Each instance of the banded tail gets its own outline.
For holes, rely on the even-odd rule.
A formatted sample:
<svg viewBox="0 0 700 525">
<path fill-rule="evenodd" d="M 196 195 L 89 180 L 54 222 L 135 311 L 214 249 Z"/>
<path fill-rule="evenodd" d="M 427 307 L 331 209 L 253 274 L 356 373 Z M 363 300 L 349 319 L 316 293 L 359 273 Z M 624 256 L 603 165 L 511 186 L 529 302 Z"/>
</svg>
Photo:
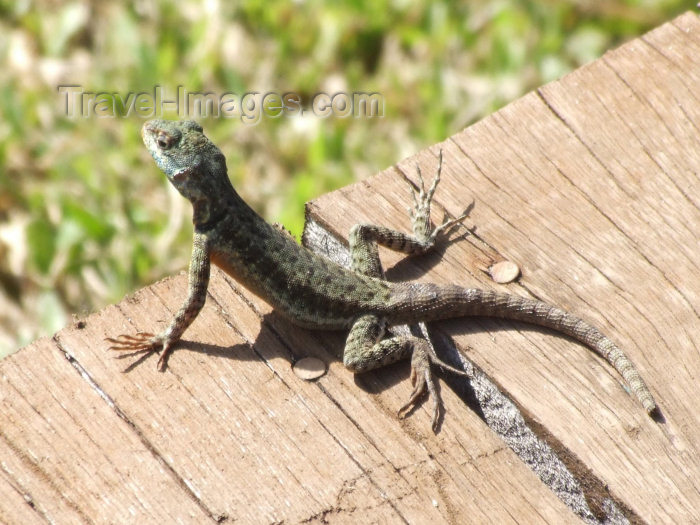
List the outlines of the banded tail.
<svg viewBox="0 0 700 525">
<path fill-rule="evenodd" d="M 650 416 L 658 410 L 656 403 L 646 384 L 627 355 L 606 336 L 593 326 L 576 316 L 562 309 L 544 302 L 504 293 L 449 285 L 444 286 L 427 283 L 406 283 L 393 289 L 390 310 L 397 313 L 391 317 L 392 323 L 412 322 L 417 318 L 427 321 L 468 316 L 479 316 L 514 320 L 549 328 L 569 336 L 587 346 L 609 362 L 624 379 Z M 412 318 L 404 318 L 404 312 Z"/>
</svg>

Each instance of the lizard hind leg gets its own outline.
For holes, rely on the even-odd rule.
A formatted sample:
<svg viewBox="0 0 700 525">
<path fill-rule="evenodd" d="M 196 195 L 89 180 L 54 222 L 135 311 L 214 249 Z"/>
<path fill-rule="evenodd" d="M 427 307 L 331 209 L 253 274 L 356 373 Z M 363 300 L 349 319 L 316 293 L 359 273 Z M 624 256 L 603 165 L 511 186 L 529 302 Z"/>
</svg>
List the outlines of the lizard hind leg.
<svg viewBox="0 0 700 525">
<path fill-rule="evenodd" d="M 413 336 L 405 337 L 412 346 L 411 361 L 411 374 L 410 378 L 414 389 L 408 401 L 398 411 L 399 417 L 405 417 L 417 404 L 419 399 L 427 392 L 431 398 L 433 405 L 432 428 L 435 433 L 438 427 L 440 412 L 442 408 L 442 402 L 434 381 L 432 371 L 433 366 L 438 366 L 443 369 L 468 378 L 466 373 L 447 364 L 437 356 L 432 346 L 427 340 Z"/>
<path fill-rule="evenodd" d="M 460 223 L 468 216 L 469 207 L 464 213 L 457 217 L 449 219 L 447 214 L 444 215 L 443 222 L 437 227 L 433 229 L 430 221 L 432 200 L 436 189 L 441 179 L 443 160 L 443 152 L 440 148 L 437 171 L 432 183 L 428 190 L 425 189 L 425 184 L 420 165 L 416 163 L 416 169 L 419 181 L 418 192 L 411 184 L 410 187 L 413 203 L 413 207 L 409 209 L 409 214 L 412 221 L 412 227 L 415 238 L 420 240 L 425 250 L 426 251 L 432 247 L 437 236 L 441 233 L 451 229 L 454 226 Z"/>
<path fill-rule="evenodd" d="M 440 179 L 442 167 L 442 151 L 440 151 L 439 163 L 436 175 L 430 187 L 426 190 L 420 167 L 416 165 L 419 181 L 418 191 L 410 185 L 413 205 L 408 211 L 412 222 L 412 234 L 403 233 L 381 226 L 369 224 L 357 224 L 350 230 L 349 241 L 352 262 L 351 267 L 356 272 L 376 278 L 383 278 L 383 272 L 378 251 L 378 245 L 409 255 L 416 255 L 426 253 L 434 247 L 437 237 L 463 221 L 467 216 L 471 207 L 458 217 L 451 219 L 446 215 L 441 225 L 433 228 L 430 221 L 432 199 Z"/>
<path fill-rule="evenodd" d="M 353 372 L 361 373 L 385 366 L 411 356 L 411 379 L 414 389 L 407 403 L 399 409 L 398 417 L 403 417 L 415 406 L 426 391 L 432 396 L 433 409 L 432 422 L 433 431 L 437 430 L 442 403 L 433 378 L 432 366 L 436 365 L 459 375 L 467 376 L 465 372 L 452 367 L 438 358 L 428 341 L 414 336 L 399 335 L 383 339 L 386 326 L 385 320 L 373 314 L 366 314 L 358 318 L 353 325 L 348 336 L 343 356 L 344 365 Z"/>
</svg>

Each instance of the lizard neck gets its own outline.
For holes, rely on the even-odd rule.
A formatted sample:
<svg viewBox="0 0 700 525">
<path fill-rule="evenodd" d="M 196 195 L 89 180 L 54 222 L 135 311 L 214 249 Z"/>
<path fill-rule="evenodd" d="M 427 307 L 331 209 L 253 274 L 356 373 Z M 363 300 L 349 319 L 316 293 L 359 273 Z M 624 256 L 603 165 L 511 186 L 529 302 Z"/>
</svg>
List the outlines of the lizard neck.
<svg viewBox="0 0 700 525">
<path fill-rule="evenodd" d="M 237 224 L 241 218 L 248 223 L 254 223 L 258 224 L 264 221 L 238 194 L 231 184 L 225 169 L 222 174 L 209 175 L 204 179 L 210 184 L 202 185 L 196 195 L 189 199 L 193 206 L 193 222 L 196 230 L 202 232 L 212 230 L 223 220 L 231 221 L 230 224 Z"/>
<path fill-rule="evenodd" d="M 197 231 L 207 231 L 214 227 L 224 216 L 226 212 L 224 208 L 220 206 L 212 206 L 212 202 L 207 199 L 201 199 L 192 201 L 193 209 L 193 223 Z"/>
</svg>

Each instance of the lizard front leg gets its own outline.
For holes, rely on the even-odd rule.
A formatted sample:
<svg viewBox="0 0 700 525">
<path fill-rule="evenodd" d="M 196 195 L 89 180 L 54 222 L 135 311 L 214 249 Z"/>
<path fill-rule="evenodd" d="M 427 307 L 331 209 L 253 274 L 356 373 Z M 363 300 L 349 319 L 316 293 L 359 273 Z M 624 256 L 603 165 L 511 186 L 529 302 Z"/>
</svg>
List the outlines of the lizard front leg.
<svg viewBox="0 0 700 525">
<path fill-rule="evenodd" d="M 162 370 L 166 367 L 168 357 L 172 350 L 174 345 L 198 315 L 205 302 L 210 273 L 210 250 L 207 238 L 204 234 L 195 231 L 192 254 L 189 268 L 188 291 L 187 298 L 166 329 L 158 335 L 144 332 L 140 332 L 134 335 L 123 334 L 115 338 L 107 338 L 106 340 L 112 343 L 111 350 L 128 351 L 135 353 L 149 353 L 163 351 L 157 365 Z"/>
<path fill-rule="evenodd" d="M 427 389 L 432 398 L 433 405 L 432 428 L 436 432 L 439 419 L 441 401 L 432 376 L 431 365 L 436 365 L 460 375 L 467 375 L 462 371 L 454 368 L 440 360 L 426 340 L 413 336 L 400 335 L 383 339 L 386 328 L 385 320 L 373 314 L 367 314 L 360 317 L 354 322 L 347 339 L 343 355 L 343 363 L 350 370 L 357 373 L 365 372 L 385 366 L 411 356 L 411 379 L 414 389 L 407 403 L 398 410 L 401 418 L 412 408 Z"/>
</svg>

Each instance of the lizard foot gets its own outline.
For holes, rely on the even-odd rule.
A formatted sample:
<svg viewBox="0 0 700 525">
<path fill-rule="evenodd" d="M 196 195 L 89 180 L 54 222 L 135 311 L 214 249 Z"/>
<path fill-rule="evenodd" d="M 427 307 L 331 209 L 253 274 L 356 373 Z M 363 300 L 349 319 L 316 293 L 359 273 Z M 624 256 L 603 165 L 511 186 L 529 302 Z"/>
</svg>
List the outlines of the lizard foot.
<svg viewBox="0 0 700 525">
<path fill-rule="evenodd" d="M 440 181 L 443 162 L 443 153 L 440 149 L 437 172 L 429 189 L 425 190 L 425 184 L 420 165 L 416 164 L 416 169 L 420 185 L 417 192 L 411 184 L 410 189 L 413 201 L 413 207 L 409 209 L 409 214 L 412 221 L 414 233 L 420 238 L 424 239 L 428 244 L 432 244 L 440 233 L 448 230 L 454 226 L 461 223 L 469 214 L 469 209 L 457 217 L 450 219 L 446 213 L 441 224 L 432 230 L 430 220 L 432 199 L 436 189 Z"/>
<path fill-rule="evenodd" d="M 167 359 L 172 350 L 171 344 L 165 343 L 162 336 L 146 332 L 139 332 L 134 335 L 122 334 L 115 338 L 105 338 L 105 340 L 113 344 L 108 348 L 110 350 L 130 352 L 122 357 L 127 357 L 138 354 L 160 353 L 161 349 L 163 351 L 158 361 L 157 366 L 160 370 L 164 370 L 167 362 Z"/>
<path fill-rule="evenodd" d="M 427 390 L 432 399 L 433 407 L 433 413 L 431 426 L 434 432 L 437 432 L 442 401 L 433 379 L 432 366 L 436 365 L 455 374 L 469 377 L 464 371 L 455 368 L 440 360 L 428 342 L 419 338 L 414 347 L 411 359 L 411 382 L 414 387 L 408 402 L 401 407 L 398 412 L 398 417 L 403 418 L 410 410 L 416 406 L 419 399 Z"/>
</svg>

